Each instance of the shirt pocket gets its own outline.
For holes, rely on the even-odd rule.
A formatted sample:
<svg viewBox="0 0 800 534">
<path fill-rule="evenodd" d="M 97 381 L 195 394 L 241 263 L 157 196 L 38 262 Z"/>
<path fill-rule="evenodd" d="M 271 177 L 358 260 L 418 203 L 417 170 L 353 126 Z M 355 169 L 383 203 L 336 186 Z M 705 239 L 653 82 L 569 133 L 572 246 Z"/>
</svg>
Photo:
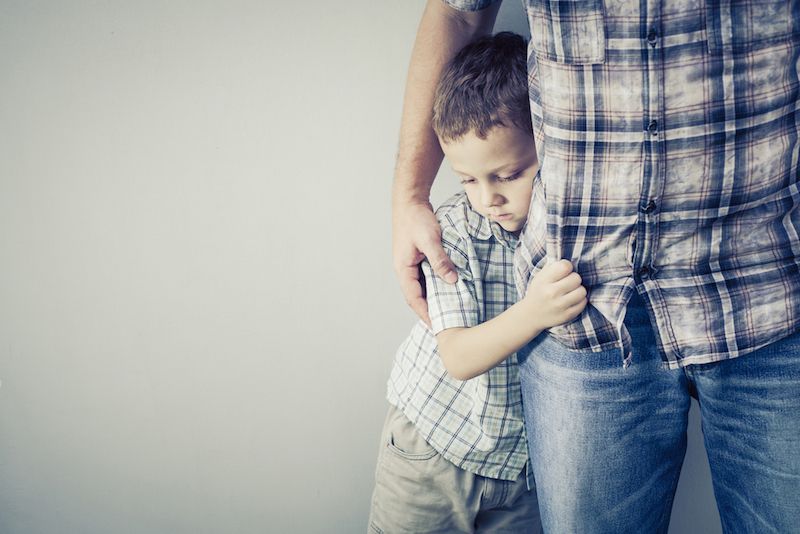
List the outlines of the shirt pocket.
<svg viewBox="0 0 800 534">
<path fill-rule="evenodd" d="M 531 46 L 537 57 L 565 64 L 596 64 L 605 62 L 606 35 L 604 20 L 603 0 L 524 0 L 531 32 Z"/>
<path fill-rule="evenodd" d="M 764 46 L 788 39 L 792 33 L 791 0 L 707 0 L 705 9 L 708 50 L 710 54 L 746 52 Z"/>
</svg>

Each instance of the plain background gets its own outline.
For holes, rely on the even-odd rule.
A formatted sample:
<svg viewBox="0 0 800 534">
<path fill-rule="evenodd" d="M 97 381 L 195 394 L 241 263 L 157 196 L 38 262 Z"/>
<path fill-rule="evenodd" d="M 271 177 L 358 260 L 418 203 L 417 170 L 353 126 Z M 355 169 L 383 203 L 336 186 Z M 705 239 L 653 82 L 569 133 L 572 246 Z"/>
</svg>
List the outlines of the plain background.
<svg viewBox="0 0 800 534">
<path fill-rule="evenodd" d="M 0 417 L 0 532 L 4 534 L 64 533 L 353 533 L 365 530 L 380 428 L 386 408 L 384 390 L 393 354 L 415 320 L 403 302 L 391 268 L 389 195 L 405 72 L 423 1 L 276 2 L 264 1 L 0 1 Z M 689 449 L 674 510 L 672 533 L 720 532 L 695 410 Z M 496 28 L 528 31 L 519 2 L 508 0 Z M 459 187 L 446 171 L 433 193 L 437 203 Z"/>
</svg>

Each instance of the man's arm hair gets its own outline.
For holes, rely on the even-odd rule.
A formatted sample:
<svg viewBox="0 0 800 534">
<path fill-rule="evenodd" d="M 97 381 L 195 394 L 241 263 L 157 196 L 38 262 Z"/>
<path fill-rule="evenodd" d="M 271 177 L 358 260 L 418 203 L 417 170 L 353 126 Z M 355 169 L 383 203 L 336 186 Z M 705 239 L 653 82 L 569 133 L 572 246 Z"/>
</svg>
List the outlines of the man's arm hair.
<svg viewBox="0 0 800 534">
<path fill-rule="evenodd" d="M 422 319 L 429 323 L 426 303 L 418 267 L 423 257 L 427 257 L 438 276 L 452 284 L 457 279 L 454 268 L 442 249 L 440 242 L 441 234 L 429 201 L 430 191 L 443 157 L 442 151 L 431 125 L 434 92 L 444 67 L 463 46 L 492 30 L 500 2 L 476 12 L 459 11 L 449 6 L 442 0 L 429 0 L 419 25 L 408 71 L 392 197 L 393 254 L 395 271 L 407 302 Z"/>
</svg>

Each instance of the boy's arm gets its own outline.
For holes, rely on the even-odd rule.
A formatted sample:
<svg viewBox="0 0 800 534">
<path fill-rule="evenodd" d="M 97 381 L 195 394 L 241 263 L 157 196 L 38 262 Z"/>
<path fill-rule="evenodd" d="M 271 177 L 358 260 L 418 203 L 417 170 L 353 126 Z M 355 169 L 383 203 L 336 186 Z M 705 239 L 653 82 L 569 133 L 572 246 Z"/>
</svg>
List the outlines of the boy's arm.
<svg viewBox="0 0 800 534">
<path fill-rule="evenodd" d="M 577 316 L 587 306 L 586 291 L 581 284 L 580 276 L 572 271 L 572 266 L 566 259 L 546 266 L 532 281 L 525 297 L 491 320 L 472 327 L 450 328 L 441 331 L 436 335 L 439 354 L 449 374 L 458 380 L 466 380 L 484 373 L 500 363 L 546 329 L 566 322 Z"/>
<path fill-rule="evenodd" d="M 403 108 L 398 152 L 392 197 L 393 257 L 395 271 L 406 301 L 419 317 L 430 324 L 427 307 L 419 274 L 419 264 L 426 256 L 437 274 L 451 284 L 456 280 L 455 270 L 440 244 L 441 233 L 429 201 L 430 190 L 443 156 L 437 139 L 431 127 L 434 91 L 444 67 L 462 46 L 491 31 L 501 2 L 495 3 L 479 11 L 458 11 L 441 0 L 429 0 L 419 25 L 408 71 Z"/>
</svg>

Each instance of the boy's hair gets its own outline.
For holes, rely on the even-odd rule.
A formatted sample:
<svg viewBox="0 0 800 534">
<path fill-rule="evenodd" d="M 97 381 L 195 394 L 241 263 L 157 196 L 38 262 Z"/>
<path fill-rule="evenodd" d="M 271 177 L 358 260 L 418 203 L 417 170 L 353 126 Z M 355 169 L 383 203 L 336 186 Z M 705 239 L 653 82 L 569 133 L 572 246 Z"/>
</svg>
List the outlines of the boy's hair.
<svg viewBox="0 0 800 534">
<path fill-rule="evenodd" d="M 501 32 L 494 35 L 481 38 L 469 44 L 459 51 L 445 69 L 436 89 L 434 101 L 432 126 L 438 137 L 445 142 L 456 140 L 473 131 L 482 140 L 494 126 L 516 127 L 526 132 L 532 132 L 528 93 L 526 55 L 526 43 L 522 36 L 509 32 Z"/>
</svg>

